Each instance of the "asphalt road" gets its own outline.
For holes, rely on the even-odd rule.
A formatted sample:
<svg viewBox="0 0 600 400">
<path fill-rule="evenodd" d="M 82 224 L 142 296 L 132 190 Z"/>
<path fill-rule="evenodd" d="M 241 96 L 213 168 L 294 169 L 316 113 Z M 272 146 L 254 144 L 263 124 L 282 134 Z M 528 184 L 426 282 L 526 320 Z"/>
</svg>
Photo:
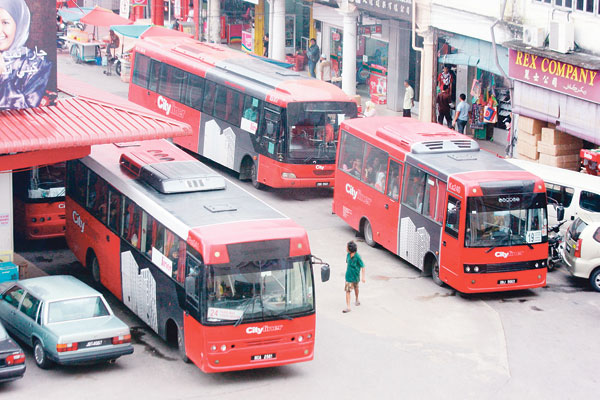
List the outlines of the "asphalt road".
<svg viewBox="0 0 600 400">
<path fill-rule="evenodd" d="M 111 296 L 107 296 L 119 315 L 131 326 L 134 333 L 135 354 L 119 359 L 116 364 L 73 368 L 59 367 L 49 371 L 38 370 L 33 361 L 31 351 L 27 351 L 27 373 L 23 379 L 0 387 L 0 397 L 17 396 L 21 398 L 72 399 L 140 398 L 147 399 L 198 399 L 207 398 L 232 399 L 378 398 L 387 399 L 410 398 L 518 398 L 573 399 L 591 397 L 597 392 L 600 326 L 600 293 L 592 292 L 586 281 L 571 278 L 563 267 L 549 273 L 547 287 L 533 290 L 462 297 L 449 288 L 440 288 L 418 271 L 384 249 L 369 247 L 358 238 L 359 251 L 367 264 L 367 282 L 361 286 L 361 305 L 348 314 L 341 313 L 345 305 L 343 288 L 344 276 L 345 242 L 354 238 L 356 233 L 331 212 L 331 190 L 257 190 L 247 183 L 239 184 L 294 219 L 308 230 L 312 253 L 331 263 L 332 275 L 328 283 L 316 282 L 317 322 L 315 358 L 312 362 L 268 369 L 209 375 L 179 360 L 175 349 L 170 348 Z M 49 273 L 70 273 L 90 283 L 90 275 L 75 260 L 62 240 L 43 243 L 17 243 L 17 252 Z M 67 57 L 59 57 L 59 71 L 77 76 L 116 94 L 126 93 L 126 86 L 115 77 L 103 76 L 100 67 L 73 64 Z M 229 171 L 219 169 L 226 176 L 236 179 Z"/>
</svg>

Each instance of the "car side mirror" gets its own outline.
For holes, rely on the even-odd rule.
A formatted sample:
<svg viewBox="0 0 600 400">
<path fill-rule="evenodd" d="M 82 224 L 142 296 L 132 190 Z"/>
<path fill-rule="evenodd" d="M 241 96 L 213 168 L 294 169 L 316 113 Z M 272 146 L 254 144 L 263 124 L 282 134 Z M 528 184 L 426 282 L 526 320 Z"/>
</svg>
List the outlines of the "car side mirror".
<svg viewBox="0 0 600 400">
<path fill-rule="evenodd" d="M 557 208 L 556 213 L 557 211 L 557 221 L 561 221 L 564 219 L 565 215 L 565 211 L 563 206 L 561 205 L 560 204 Z"/>
<path fill-rule="evenodd" d="M 325 264 L 321 266 L 321 280 L 322 282 L 326 282 L 329 280 L 330 276 L 330 266 L 327 264 Z"/>
</svg>

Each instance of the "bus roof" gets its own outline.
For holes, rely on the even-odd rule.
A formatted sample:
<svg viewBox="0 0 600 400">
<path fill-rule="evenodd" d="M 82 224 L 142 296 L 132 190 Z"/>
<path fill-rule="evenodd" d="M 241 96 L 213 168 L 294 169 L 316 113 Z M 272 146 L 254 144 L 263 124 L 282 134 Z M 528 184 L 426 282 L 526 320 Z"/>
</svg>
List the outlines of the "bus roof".
<svg viewBox="0 0 600 400">
<path fill-rule="evenodd" d="M 317 79 L 305 76 L 296 71 L 284 68 L 222 45 L 200 42 L 191 38 L 171 37 L 149 37 L 137 41 L 135 50 L 160 61 L 170 60 L 170 65 L 192 72 L 220 83 L 224 83 L 256 97 L 283 105 L 292 102 L 319 101 L 337 101 L 344 102 L 353 101 L 341 89 L 334 85 Z"/>
<path fill-rule="evenodd" d="M 438 177 L 446 180 L 451 176 L 455 179 L 465 184 L 474 185 L 482 181 L 523 179 L 538 180 L 535 176 L 491 153 L 480 149 L 477 142 L 465 135 L 459 133 L 439 124 L 424 122 L 412 118 L 396 117 L 369 117 L 348 120 L 343 122 L 342 128 L 360 137 L 367 138 L 368 142 L 375 144 L 392 155 L 415 165 L 424 167 Z M 503 174 L 490 174 L 490 172 L 497 172 L 502 173 L 511 172 L 510 176 Z"/>
<path fill-rule="evenodd" d="M 244 242 L 269 239 L 273 236 L 277 238 L 298 236 L 305 237 L 305 231 L 290 219 L 232 182 L 224 178 L 226 182 L 225 189 L 194 192 L 163 194 L 141 179 L 137 179 L 128 171 L 119 165 L 121 154 L 145 154 L 146 165 L 153 165 L 151 157 L 156 157 L 156 163 L 175 161 L 179 162 L 186 161 L 196 163 L 210 173 L 215 174 L 212 170 L 164 139 L 126 144 L 113 144 L 94 146 L 90 155 L 81 161 L 122 193 L 138 204 L 142 209 L 151 212 L 152 216 L 179 236 L 187 240 L 191 231 L 197 231 L 205 237 L 213 231 L 219 234 L 207 241 L 213 244 L 222 244 L 233 243 L 237 240 Z M 250 237 L 247 225 L 256 230 L 256 235 Z M 228 236 L 221 232 L 230 232 Z M 249 235 L 240 235 L 241 231 Z M 307 244 L 304 251 L 309 251 Z M 275 234 L 271 236 L 271 229 Z"/>
</svg>

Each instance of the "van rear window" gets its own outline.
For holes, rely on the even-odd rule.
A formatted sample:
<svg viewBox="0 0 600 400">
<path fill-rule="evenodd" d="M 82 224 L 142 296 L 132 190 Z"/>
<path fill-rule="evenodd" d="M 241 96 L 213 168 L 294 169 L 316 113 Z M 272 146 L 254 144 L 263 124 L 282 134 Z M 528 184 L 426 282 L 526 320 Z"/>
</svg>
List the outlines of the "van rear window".
<svg viewBox="0 0 600 400">
<path fill-rule="evenodd" d="M 568 235 L 573 239 L 571 240 L 577 241 L 582 231 L 587 227 L 587 223 L 586 223 L 578 217 L 571 225 L 568 230 Z"/>
<path fill-rule="evenodd" d="M 583 209 L 587 211 L 600 213 L 600 195 L 595 193 L 586 191 L 582 191 L 580 197 L 579 206 Z"/>
</svg>

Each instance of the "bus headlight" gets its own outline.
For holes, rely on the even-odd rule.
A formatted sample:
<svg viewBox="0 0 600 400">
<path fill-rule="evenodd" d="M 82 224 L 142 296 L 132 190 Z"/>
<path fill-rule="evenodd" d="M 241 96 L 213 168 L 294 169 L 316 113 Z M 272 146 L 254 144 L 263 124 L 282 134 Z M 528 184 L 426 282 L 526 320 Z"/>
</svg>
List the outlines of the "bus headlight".
<svg viewBox="0 0 600 400">
<path fill-rule="evenodd" d="M 216 351 L 217 349 L 218 348 L 214 345 L 212 345 L 210 349 L 212 351 Z"/>
<path fill-rule="evenodd" d="M 477 273 L 479 272 L 479 267 L 477 266 L 476 265 L 473 269 L 474 272 Z"/>
<path fill-rule="evenodd" d="M 221 349 L 222 352 L 225 352 L 227 350 L 227 346 L 226 345 L 222 345 L 220 349 Z"/>
<path fill-rule="evenodd" d="M 283 172 L 281 176 L 284 179 L 296 179 L 296 175 L 294 173 L 284 172 Z"/>
<path fill-rule="evenodd" d="M 298 336 L 298 339 L 297 339 L 299 343 L 303 342 L 304 339 L 302 335 Z"/>
<path fill-rule="evenodd" d="M 470 266 L 465 266 L 465 272 L 469 273 L 471 270 Z"/>
</svg>

